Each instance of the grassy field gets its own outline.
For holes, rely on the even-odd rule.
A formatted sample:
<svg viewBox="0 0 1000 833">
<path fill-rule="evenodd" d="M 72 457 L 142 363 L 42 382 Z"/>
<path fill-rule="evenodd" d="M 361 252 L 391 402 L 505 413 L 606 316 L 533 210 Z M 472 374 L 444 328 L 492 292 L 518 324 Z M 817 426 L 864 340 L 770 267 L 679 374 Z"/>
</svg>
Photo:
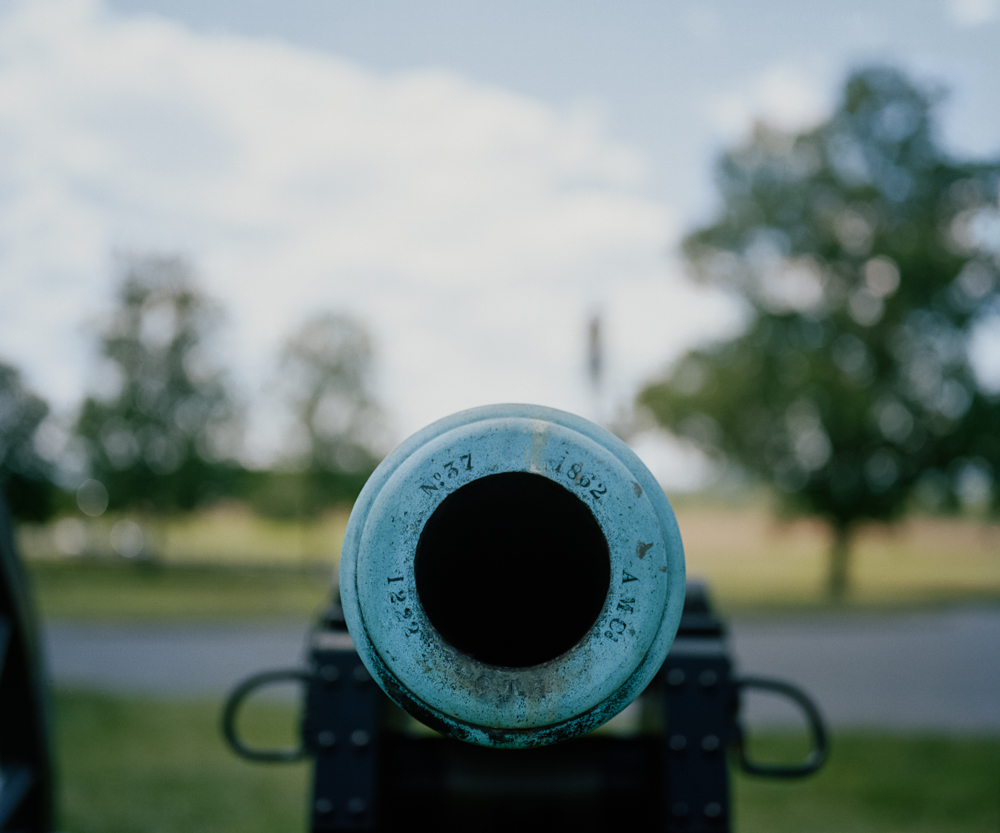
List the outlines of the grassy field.
<svg viewBox="0 0 1000 833">
<path fill-rule="evenodd" d="M 148 526 L 149 558 L 129 559 L 113 556 L 108 539 L 115 518 L 95 522 L 87 531 L 88 555 L 60 556 L 56 547 L 58 526 L 21 528 L 19 535 L 44 616 L 95 619 L 210 619 L 263 616 L 310 617 L 325 603 L 336 572 L 347 512 L 337 512 L 308 525 L 262 520 L 234 506 L 216 511 Z M 821 524 L 808 521 L 778 522 L 762 507 L 726 507 L 679 503 L 676 511 L 685 544 L 688 576 L 706 579 L 723 613 L 815 609 L 828 605 L 824 592 L 828 534 Z M 861 530 L 856 542 L 848 607 L 871 608 L 944 604 L 963 601 L 1000 601 L 1000 527 L 969 519 L 917 517 L 891 527 L 872 525 Z"/>
<path fill-rule="evenodd" d="M 58 829 L 73 833 L 290 833 L 305 830 L 307 764 L 267 767 L 238 760 L 224 745 L 219 730 L 219 705 L 119 698 L 113 696 L 62 692 L 55 696 L 55 731 L 59 805 Z M 258 704 L 252 717 L 254 742 L 289 745 L 295 718 L 290 707 Z"/>
<path fill-rule="evenodd" d="M 263 766 L 242 762 L 227 751 L 218 734 L 218 704 L 131 699 L 84 693 L 61 692 L 55 698 L 56 747 L 60 765 L 60 829 L 75 833 L 284 833 L 305 831 L 309 765 Z M 829 765 L 816 776 L 801 782 L 773 782 L 736 775 L 733 780 L 735 833 L 995 833 L 1000 829 L 1000 738 L 961 739 L 944 737 L 837 733 Z M 292 737 L 294 718 L 292 708 L 260 703 L 246 721 L 255 742 L 287 745 Z M 780 736 L 763 737 L 759 755 L 787 756 L 796 741 Z"/>
<path fill-rule="evenodd" d="M 39 611 L 42 617 L 79 620 L 156 622 L 163 621 L 220 621 L 238 619 L 311 619 L 330 602 L 333 568 L 247 567 L 200 565 L 152 565 L 124 562 L 75 560 L 67 562 L 37 561 L 28 564 Z"/>
<path fill-rule="evenodd" d="M 996 833 L 1000 828 L 1000 738 L 957 739 L 953 737 L 834 733 L 830 762 L 816 775 L 801 782 L 783 782 L 738 776 L 733 783 L 737 833 L 793 833 L 964 833 Z M 763 739 L 765 745 L 775 750 L 794 745 L 794 741 L 778 736 Z"/>
<path fill-rule="evenodd" d="M 95 519 L 63 518 L 47 525 L 22 525 L 19 530 L 20 551 L 27 560 L 47 560 L 65 558 L 67 540 L 76 545 L 69 551 L 94 559 L 108 559 L 116 557 L 111 542 L 111 532 L 116 523 L 127 518 L 139 523 L 144 537 L 143 558 L 171 565 L 218 565 L 308 567 L 331 567 L 337 562 L 349 514 L 349 507 L 333 510 L 317 519 L 302 522 L 261 518 L 240 504 L 223 504 L 211 510 L 168 518 L 108 514 Z"/>
<path fill-rule="evenodd" d="M 763 508 L 721 508 L 680 505 L 676 511 L 684 543 L 688 576 L 705 578 L 723 610 L 732 612 L 760 608 L 800 608 L 826 605 L 824 592 L 830 539 L 828 530 L 816 520 L 782 521 L 774 519 Z M 1000 600 L 1000 525 L 969 519 L 941 517 L 910 517 L 895 525 L 867 525 L 858 532 L 852 555 L 849 605 L 864 607 L 937 604 L 973 600 Z"/>
</svg>

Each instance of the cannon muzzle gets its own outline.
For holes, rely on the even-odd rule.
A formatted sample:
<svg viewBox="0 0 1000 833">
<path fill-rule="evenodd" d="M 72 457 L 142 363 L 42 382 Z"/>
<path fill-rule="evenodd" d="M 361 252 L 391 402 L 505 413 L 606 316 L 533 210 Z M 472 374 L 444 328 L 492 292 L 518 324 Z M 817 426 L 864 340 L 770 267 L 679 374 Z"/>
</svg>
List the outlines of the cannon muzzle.
<svg viewBox="0 0 1000 833">
<path fill-rule="evenodd" d="M 388 696 L 417 719 L 447 735 L 482 745 L 504 747 L 538 746 L 587 732 L 614 716 L 643 691 L 662 664 L 680 621 L 685 591 L 683 550 L 673 511 L 654 478 L 630 449 L 606 430 L 571 414 L 539 406 L 499 405 L 465 411 L 436 422 L 407 440 L 383 461 L 363 489 L 350 518 L 341 557 L 340 589 L 346 622 L 363 663 Z"/>
</svg>

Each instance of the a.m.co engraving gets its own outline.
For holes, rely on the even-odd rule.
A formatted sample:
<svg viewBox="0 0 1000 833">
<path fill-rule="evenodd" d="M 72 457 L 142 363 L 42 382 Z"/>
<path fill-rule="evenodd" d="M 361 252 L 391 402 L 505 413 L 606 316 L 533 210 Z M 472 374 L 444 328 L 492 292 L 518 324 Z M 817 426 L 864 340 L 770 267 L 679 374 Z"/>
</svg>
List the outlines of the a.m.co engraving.
<svg viewBox="0 0 1000 833">
<path fill-rule="evenodd" d="M 609 621 L 608 627 L 604 632 L 604 636 L 617 643 L 628 626 L 627 620 L 619 616 Z M 634 597 L 621 597 L 618 602 L 616 611 L 623 615 L 633 613 L 636 600 Z M 628 584 L 640 580 L 623 568 L 621 583 L 623 587 Z"/>
<path fill-rule="evenodd" d="M 614 618 L 609 623 L 609 629 L 605 632 L 605 636 L 615 642 L 619 642 L 619 637 L 623 634 L 627 626 L 627 622 L 620 618 Z"/>
</svg>

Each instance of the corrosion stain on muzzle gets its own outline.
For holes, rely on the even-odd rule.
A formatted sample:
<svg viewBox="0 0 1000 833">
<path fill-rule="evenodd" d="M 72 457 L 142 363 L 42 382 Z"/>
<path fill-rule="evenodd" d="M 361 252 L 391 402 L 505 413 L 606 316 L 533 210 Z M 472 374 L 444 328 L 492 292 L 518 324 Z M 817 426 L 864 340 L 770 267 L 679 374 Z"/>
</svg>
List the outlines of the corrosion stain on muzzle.
<svg viewBox="0 0 1000 833">
<path fill-rule="evenodd" d="M 662 663 L 679 622 L 684 596 L 683 552 L 672 509 L 650 473 L 619 439 L 590 422 L 563 412 L 536 406 L 500 405 L 460 413 L 433 424 L 405 442 L 381 464 L 364 489 L 350 518 L 341 558 L 341 594 L 348 625 L 362 660 L 388 695 L 415 716 L 439 730 L 466 741 L 495 746 L 535 746 L 591 730 L 617 713 L 642 691 Z"/>
</svg>

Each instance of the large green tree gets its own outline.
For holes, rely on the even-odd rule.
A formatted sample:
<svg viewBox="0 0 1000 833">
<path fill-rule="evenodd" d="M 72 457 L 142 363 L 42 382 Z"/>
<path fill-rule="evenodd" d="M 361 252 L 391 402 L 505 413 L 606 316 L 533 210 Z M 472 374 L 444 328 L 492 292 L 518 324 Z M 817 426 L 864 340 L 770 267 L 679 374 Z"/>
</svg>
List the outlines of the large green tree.
<svg viewBox="0 0 1000 833">
<path fill-rule="evenodd" d="M 221 314 L 195 287 L 189 266 L 177 257 L 144 257 L 131 260 L 124 269 L 114 309 L 98 330 L 106 390 L 85 400 L 76 427 L 87 448 L 92 476 L 107 486 L 111 508 L 130 506 L 165 511 L 189 508 L 228 489 L 238 469 L 226 460 L 239 431 L 238 412 L 212 351 L 212 339 Z"/>
<path fill-rule="evenodd" d="M 730 289 L 745 306 L 745 329 L 737 338 L 688 353 L 665 377 L 648 385 L 638 397 L 665 426 L 778 488 L 789 508 L 824 518 L 834 531 L 828 589 L 836 597 L 846 592 L 851 534 L 865 519 L 890 520 L 906 509 L 914 491 L 953 506 L 973 491 L 1000 507 L 1000 397 L 980 384 L 970 360 L 970 339 L 975 329 L 1000 313 L 1000 213 L 997 206 L 1000 163 L 957 161 L 939 145 L 933 115 L 939 95 L 921 88 L 892 68 L 869 68 L 851 75 L 831 119 L 811 131 L 792 136 L 760 124 L 747 142 L 722 156 L 717 171 L 723 206 L 715 222 L 685 238 L 684 251 L 696 278 Z"/>
</svg>

